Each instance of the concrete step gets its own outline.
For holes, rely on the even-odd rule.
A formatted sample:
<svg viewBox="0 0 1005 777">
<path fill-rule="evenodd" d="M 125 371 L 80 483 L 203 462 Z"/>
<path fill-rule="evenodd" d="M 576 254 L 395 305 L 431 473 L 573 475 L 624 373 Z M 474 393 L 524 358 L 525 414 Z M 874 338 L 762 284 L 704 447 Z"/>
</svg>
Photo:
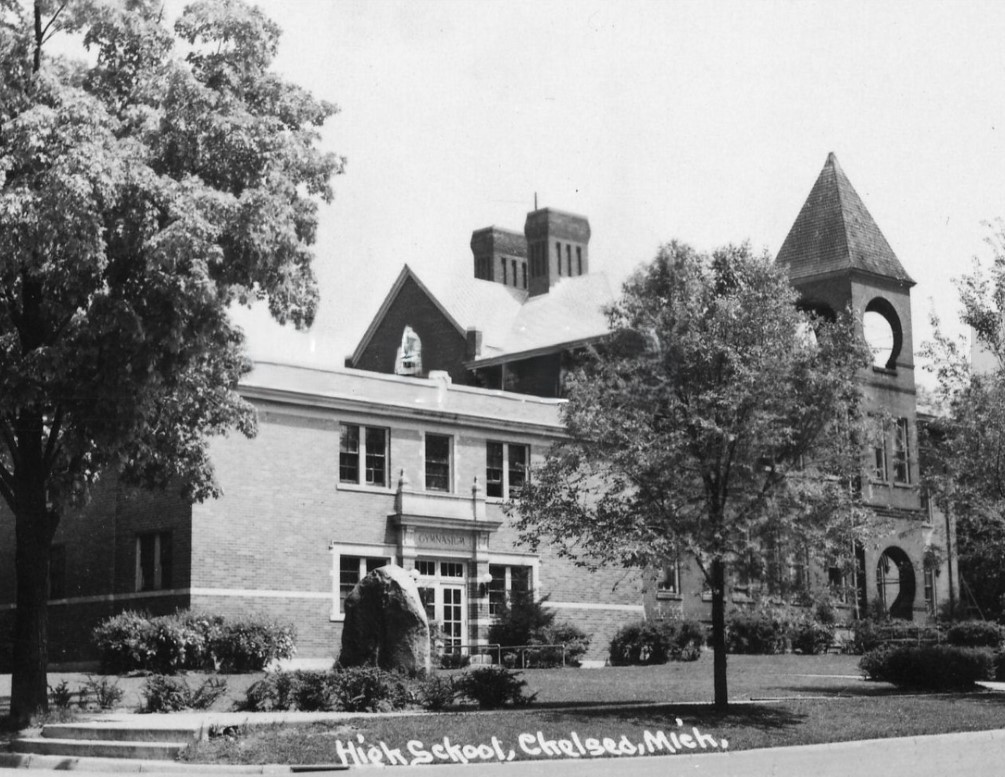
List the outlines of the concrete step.
<svg viewBox="0 0 1005 777">
<path fill-rule="evenodd" d="M 199 737 L 200 729 L 193 727 L 143 727 L 135 725 L 119 725 L 103 722 L 78 722 L 74 723 L 46 724 L 42 731 L 42 737 L 49 739 L 118 741 L 131 742 L 172 742 L 193 741 Z"/>
<path fill-rule="evenodd" d="M 45 737 L 27 737 L 13 740 L 10 745 L 12 751 L 16 753 L 30 753 L 40 755 L 57 755 L 84 758 L 126 758 L 150 760 L 175 760 L 190 743 L 185 741 L 166 742 L 130 741 L 126 742 L 114 741 L 67 739 L 60 739 Z"/>
</svg>

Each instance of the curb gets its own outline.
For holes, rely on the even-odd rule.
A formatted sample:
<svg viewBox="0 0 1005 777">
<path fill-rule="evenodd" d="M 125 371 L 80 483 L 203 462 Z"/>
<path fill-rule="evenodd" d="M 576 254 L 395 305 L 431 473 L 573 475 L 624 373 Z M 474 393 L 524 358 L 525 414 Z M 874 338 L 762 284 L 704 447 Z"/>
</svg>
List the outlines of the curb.
<svg viewBox="0 0 1005 777">
<path fill-rule="evenodd" d="M 129 759 L 74 757 L 28 754 L 0 753 L 0 769 L 42 769 L 54 771 L 83 771 L 101 773 L 180 773 L 204 772 L 223 775 L 236 774 L 290 774 L 298 771 L 297 767 L 286 765 L 224 765 L 204 764 L 176 761 L 161 761 Z"/>
</svg>

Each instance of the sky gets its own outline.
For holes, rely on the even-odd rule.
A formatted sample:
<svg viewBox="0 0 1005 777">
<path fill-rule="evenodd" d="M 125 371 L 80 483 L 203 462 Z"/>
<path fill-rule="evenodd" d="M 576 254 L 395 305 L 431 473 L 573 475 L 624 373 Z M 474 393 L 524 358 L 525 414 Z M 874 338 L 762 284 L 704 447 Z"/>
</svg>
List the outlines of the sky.
<svg viewBox="0 0 1005 777">
<path fill-rule="evenodd" d="M 544 0 L 392 2 L 388 0 L 279 0 L 258 3 L 285 30 L 274 69 L 342 109 L 324 128 L 322 145 L 348 159 L 345 175 L 334 180 L 335 202 L 321 208 L 316 258 L 322 301 L 314 327 L 303 334 L 272 324 L 263 310 L 237 312 L 253 357 L 326 367 L 342 366 L 406 261 L 423 278 L 436 273 L 471 274 L 470 232 L 490 224 L 520 230 L 534 203 L 586 215 L 592 228 L 590 270 L 606 272 L 615 290 L 633 268 L 654 257 L 661 243 L 678 238 L 704 250 L 743 240 L 774 257 L 831 150 L 917 286 L 911 290 L 916 349 L 931 336 L 929 314 L 937 313 L 950 333 L 962 334 L 952 279 L 970 270 L 975 256 L 989 262 L 988 223 L 1005 216 L 1005 3 L 991 2 L 604 2 Z M 919 382 L 933 383 L 919 368 Z"/>
</svg>

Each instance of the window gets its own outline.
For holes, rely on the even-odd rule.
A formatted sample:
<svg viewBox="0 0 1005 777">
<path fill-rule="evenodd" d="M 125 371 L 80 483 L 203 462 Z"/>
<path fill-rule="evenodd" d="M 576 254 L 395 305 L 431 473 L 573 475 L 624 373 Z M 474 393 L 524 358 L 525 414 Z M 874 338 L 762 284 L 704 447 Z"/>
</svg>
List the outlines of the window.
<svg viewBox="0 0 1005 777">
<path fill-rule="evenodd" d="M 344 604 L 347 597 L 358 583 L 370 572 L 389 563 L 389 559 L 385 557 L 369 557 L 342 555 L 339 561 L 339 603 L 338 612 L 344 614 Z"/>
<path fill-rule="evenodd" d="M 528 454 L 528 446 L 522 445 L 490 441 L 486 444 L 486 496 L 494 498 L 515 498 L 526 481 Z"/>
<path fill-rule="evenodd" d="M 518 280 L 517 263 L 515 259 L 511 259 L 511 265 L 513 284 L 515 288 L 518 284 Z"/>
<path fill-rule="evenodd" d="M 885 428 L 878 423 L 875 431 L 876 439 L 874 446 L 874 464 L 872 476 L 874 480 L 887 483 L 888 479 L 886 442 Z"/>
<path fill-rule="evenodd" d="M 507 277 L 507 267 L 506 258 L 502 256 L 501 260 L 502 274 L 502 282 L 505 286 L 508 282 Z"/>
<path fill-rule="evenodd" d="M 893 457 L 893 469 L 894 479 L 896 483 L 906 484 L 910 483 L 909 436 L 908 418 L 900 418 L 896 421 Z"/>
<path fill-rule="evenodd" d="M 66 598 L 66 548 L 65 544 L 60 543 L 51 545 L 50 552 L 49 585 L 49 599 L 61 599 Z"/>
<path fill-rule="evenodd" d="M 527 267 L 526 263 L 521 263 L 522 275 L 522 288 L 527 290 Z"/>
<path fill-rule="evenodd" d="M 349 424 L 342 424 L 340 438 L 339 482 L 385 487 L 388 483 L 388 442 L 389 434 L 387 429 Z"/>
<path fill-rule="evenodd" d="M 577 265 L 577 275 L 583 275 L 582 250 L 581 245 L 576 247 Z"/>
<path fill-rule="evenodd" d="M 556 241 L 555 245 L 556 249 L 557 263 L 557 273 L 560 277 L 562 274 L 562 270 L 561 263 L 562 265 L 561 242 Z"/>
<path fill-rule="evenodd" d="M 442 435 L 428 434 L 425 437 L 425 490 L 451 492 L 451 437 Z"/>
<path fill-rule="evenodd" d="M 659 575 L 657 581 L 657 598 L 676 596 L 680 594 L 680 580 L 679 563 L 676 561 L 665 564 L 659 571 Z"/>
<path fill-rule="evenodd" d="M 572 277 L 572 253 L 570 244 L 566 244 L 566 253 L 567 275 Z"/>
<path fill-rule="evenodd" d="M 136 592 L 171 589 L 172 585 L 172 545 L 170 532 L 157 532 L 137 535 L 136 542 Z"/>
<path fill-rule="evenodd" d="M 935 573 L 933 569 L 924 569 L 924 596 L 927 612 L 931 615 L 935 615 L 936 610 L 935 591 Z"/>
<path fill-rule="evenodd" d="M 492 579 L 488 587 L 490 617 L 498 617 L 502 612 L 507 602 L 515 595 L 519 596 L 528 594 L 532 592 L 531 581 L 531 567 L 524 566 L 490 565 L 489 569 Z"/>
<path fill-rule="evenodd" d="M 459 562 L 441 562 L 441 577 L 450 578 L 460 578 L 464 577 L 464 564 Z"/>
</svg>

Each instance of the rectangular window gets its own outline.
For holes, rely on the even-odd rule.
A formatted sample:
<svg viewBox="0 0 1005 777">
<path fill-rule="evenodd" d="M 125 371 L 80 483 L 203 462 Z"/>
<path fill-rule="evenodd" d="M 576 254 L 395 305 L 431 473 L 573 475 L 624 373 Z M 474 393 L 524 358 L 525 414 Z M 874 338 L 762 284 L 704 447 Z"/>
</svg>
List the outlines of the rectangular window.
<svg viewBox="0 0 1005 777">
<path fill-rule="evenodd" d="M 561 243 L 556 240 L 555 248 L 556 246 L 557 266 L 557 273 L 560 277 L 562 274 L 562 270 L 561 263 L 562 265 Z"/>
<path fill-rule="evenodd" d="M 885 430 L 881 424 L 877 424 L 877 427 L 875 431 L 876 439 L 874 446 L 874 458 L 873 479 L 877 481 L 884 482 L 888 482 L 886 437 Z"/>
<path fill-rule="evenodd" d="M 579 275 L 583 275 L 582 248 L 579 246 L 577 246 L 576 250 L 578 273 Z"/>
<path fill-rule="evenodd" d="M 451 492 L 451 437 L 442 435 L 428 434 L 425 437 L 425 490 Z"/>
<path fill-rule="evenodd" d="M 365 575 L 374 570 L 389 563 L 389 559 L 385 557 L 366 557 L 345 555 L 340 557 L 339 564 L 339 613 L 344 614 L 344 605 L 346 598 Z"/>
<path fill-rule="evenodd" d="M 512 277 L 514 287 L 516 287 L 518 283 L 517 263 L 515 259 L 511 259 L 511 263 Z"/>
<path fill-rule="evenodd" d="M 342 424 L 340 434 L 340 447 L 339 478 L 340 482 L 386 487 L 388 483 L 388 445 L 389 433 L 387 429 L 376 427 L 363 427 L 352 424 Z"/>
<path fill-rule="evenodd" d="M 660 571 L 660 575 L 657 584 L 657 595 L 662 594 L 669 596 L 675 596 L 680 594 L 680 578 L 679 565 L 677 561 L 673 561 L 663 566 Z"/>
<path fill-rule="evenodd" d="M 436 575 L 436 562 L 425 560 L 417 560 L 415 566 L 421 576 L 427 576 L 431 577 Z"/>
<path fill-rule="evenodd" d="M 491 441 L 486 443 L 486 496 L 493 498 L 515 498 L 526 482 L 528 455 L 528 447 L 524 445 Z"/>
<path fill-rule="evenodd" d="M 459 578 L 464 576 L 464 564 L 457 562 L 441 562 L 441 577 Z"/>
<path fill-rule="evenodd" d="M 136 535 L 136 592 L 171 589 L 172 585 L 172 545 L 170 532 L 157 532 Z"/>
<path fill-rule="evenodd" d="M 522 274 L 522 288 L 527 289 L 528 282 L 527 277 L 527 267 L 526 263 L 521 264 Z"/>
<path fill-rule="evenodd" d="M 571 277 L 572 275 L 572 260 L 571 245 L 566 243 L 566 253 L 567 271 L 567 275 Z"/>
<path fill-rule="evenodd" d="M 49 599 L 61 599 L 66 598 L 67 594 L 66 589 L 66 548 L 65 544 L 60 543 L 51 545 L 50 552 L 49 585 Z"/>
<path fill-rule="evenodd" d="M 505 257 L 501 257 L 502 277 L 502 282 L 505 286 L 507 283 L 507 265 Z"/>
<path fill-rule="evenodd" d="M 907 418 L 899 418 L 896 423 L 895 429 L 893 467 L 894 481 L 897 483 L 906 484 L 910 483 L 909 436 L 909 423 Z"/>
<path fill-rule="evenodd" d="M 531 568 L 523 566 L 490 565 L 489 570 L 493 580 L 488 585 L 489 608 L 489 617 L 498 617 L 502 612 L 507 602 L 512 598 L 513 594 L 525 594 L 531 592 Z"/>
</svg>

